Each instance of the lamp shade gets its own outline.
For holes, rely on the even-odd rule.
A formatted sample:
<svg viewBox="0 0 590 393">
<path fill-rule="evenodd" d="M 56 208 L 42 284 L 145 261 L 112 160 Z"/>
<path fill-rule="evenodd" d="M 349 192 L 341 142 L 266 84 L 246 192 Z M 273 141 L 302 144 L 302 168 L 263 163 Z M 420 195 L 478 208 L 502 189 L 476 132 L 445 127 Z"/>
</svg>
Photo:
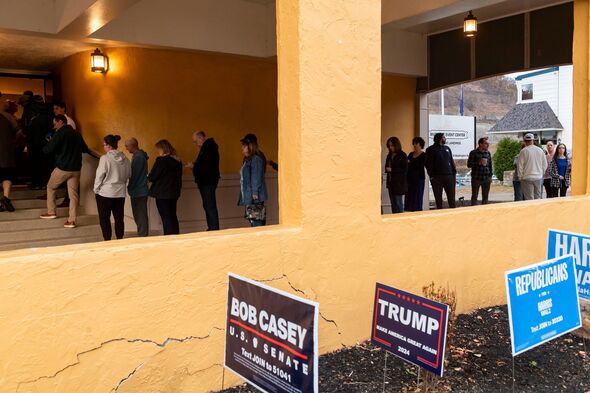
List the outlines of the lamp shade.
<svg viewBox="0 0 590 393">
<path fill-rule="evenodd" d="M 477 18 L 473 15 L 471 11 L 470 11 L 468 15 L 464 20 L 463 31 L 465 36 L 468 37 L 474 37 L 477 33 L 478 27 L 478 23 Z"/>
<path fill-rule="evenodd" d="M 108 69 L 108 57 L 104 54 L 97 48 L 91 55 L 91 71 L 97 73 L 106 73 Z"/>
</svg>

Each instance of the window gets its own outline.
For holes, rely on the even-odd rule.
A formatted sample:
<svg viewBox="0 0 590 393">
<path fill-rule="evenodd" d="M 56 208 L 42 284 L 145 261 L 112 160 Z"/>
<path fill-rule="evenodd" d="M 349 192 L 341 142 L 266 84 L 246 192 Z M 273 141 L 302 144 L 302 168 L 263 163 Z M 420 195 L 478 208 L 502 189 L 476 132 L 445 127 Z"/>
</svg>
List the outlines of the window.
<svg viewBox="0 0 590 393">
<path fill-rule="evenodd" d="M 529 100 L 533 99 L 533 84 L 524 84 L 523 86 L 522 84 L 521 95 L 521 100 Z"/>
</svg>

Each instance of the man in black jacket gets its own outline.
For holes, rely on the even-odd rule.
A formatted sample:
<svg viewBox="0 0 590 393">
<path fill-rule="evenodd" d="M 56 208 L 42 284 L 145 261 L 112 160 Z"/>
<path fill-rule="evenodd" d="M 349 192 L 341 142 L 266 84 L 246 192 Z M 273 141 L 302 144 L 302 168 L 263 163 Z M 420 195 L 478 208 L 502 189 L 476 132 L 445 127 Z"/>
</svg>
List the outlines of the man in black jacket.
<svg viewBox="0 0 590 393">
<path fill-rule="evenodd" d="M 205 132 L 200 131 L 193 133 L 193 143 L 199 146 L 200 150 L 195 162 L 188 165 L 192 166 L 194 179 L 198 186 L 202 199 L 203 207 L 205 211 L 208 231 L 219 230 L 219 217 L 216 202 L 216 190 L 220 177 L 219 163 L 220 159 L 219 154 L 219 148 L 213 138 L 207 138 Z"/>
<path fill-rule="evenodd" d="M 50 141 L 43 149 L 44 154 L 54 154 L 56 159 L 55 164 L 56 166 L 52 173 L 47 186 L 47 213 L 40 216 L 40 218 L 47 219 L 53 219 L 57 218 L 56 211 L 56 191 L 62 183 L 67 182 L 68 191 L 71 200 L 69 208 L 69 218 L 63 226 L 67 228 L 76 228 L 77 209 L 79 196 L 78 191 L 82 161 L 82 154 L 90 152 L 81 134 L 75 131 L 71 126 L 67 125 L 67 120 L 64 115 L 55 115 L 54 120 L 55 133 Z"/>
<path fill-rule="evenodd" d="M 455 201 L 456 169 L 451 150 L 446 144 L 446 139 L 443 133 L 437 133 L 434 137 L 434 144 L 426 150 L 425 166 L 429 176 L 435 198 L 437 209 L 443 209 L 443 204 L 442 193 L 444 188 L 450 208 L 455 208 L 456 204 Z"/>
</svg>

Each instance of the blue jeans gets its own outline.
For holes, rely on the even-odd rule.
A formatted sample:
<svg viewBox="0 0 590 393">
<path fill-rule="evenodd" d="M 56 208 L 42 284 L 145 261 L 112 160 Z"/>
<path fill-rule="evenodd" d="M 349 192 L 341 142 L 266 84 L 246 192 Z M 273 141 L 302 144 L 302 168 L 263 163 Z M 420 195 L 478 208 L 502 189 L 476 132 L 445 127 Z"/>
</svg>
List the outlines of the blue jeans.
<svg viewBox="0 0 590 393">
<path fill-rule="evenodd" d="M 514 201 L 522 201 L 524 200 L 524 196 L 522 191 L 522 187 L 520 181 L 516 180 L 518 181 L 513 181 L 514 195 Z"/>
<path fill-rule="evenodd" d="M 402 213 L 404 210 L 404 205 L 403 201 L 404 195 L 397 195 L 393 194 L 390 190 L 388 190 L 390 199 L 392 212 L 393 214 L 398 213 Z"/>
</svg>

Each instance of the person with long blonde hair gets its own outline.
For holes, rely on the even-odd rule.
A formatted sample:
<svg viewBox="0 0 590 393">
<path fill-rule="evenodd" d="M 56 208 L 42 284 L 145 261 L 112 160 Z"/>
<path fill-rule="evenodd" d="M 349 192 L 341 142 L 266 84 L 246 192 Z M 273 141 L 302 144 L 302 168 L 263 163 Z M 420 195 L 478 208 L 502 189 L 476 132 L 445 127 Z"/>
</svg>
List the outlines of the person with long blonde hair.
<svg viewBox="0 0 590 393">
<path fill-rule="evenodd" d="M 258 226 L 262 226 L 266 224 L 266 210 L 263 203 L 267 200 L 267 190 L 265 182 L 265 177 L 266 159 L 263 153 L 259 149 L 256 135 L 252 134 L 248 134 L 241 139 L 242 151 L 244 158 L 242 167 L 240 170 L 240 187 L 239 206 L 245 206 L 246 210 L 245 216 L 253 227 Z"/>
</svg>

